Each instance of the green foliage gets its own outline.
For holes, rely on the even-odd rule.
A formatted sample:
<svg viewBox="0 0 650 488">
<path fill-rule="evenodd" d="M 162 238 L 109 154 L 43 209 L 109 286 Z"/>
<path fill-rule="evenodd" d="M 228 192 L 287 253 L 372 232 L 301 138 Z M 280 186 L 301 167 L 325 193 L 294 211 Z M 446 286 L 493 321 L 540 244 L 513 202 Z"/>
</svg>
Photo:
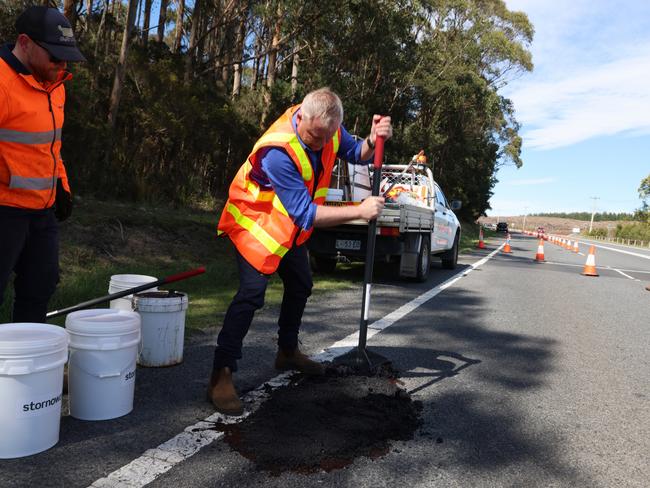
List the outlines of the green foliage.
<svg viewBox="0 0 650 488">
<path fill-rule="evenodd" d="M 627 239 L 650 241 L 650 223 L 630 223 L 632 224 L 617 225 L 616 233 L 616 237 Z"/>
<path fill-rule="evenodd" d="M 115 131 L 107 123 L 109 102 L 127 9 L 123 0 L 113 1 L 100 31 L 103 5 L 99 4 L 91 17 L 81 11 L 76 34 L 89 62 L 72 66 L 75 78 L 68 88 L 63 151 L 75 193 L 142 201 L 168 201 L 178 204 L 223 197 L 234 172 L 244 160 L 262 130 L 260 120 L 267 124 L 312 89 L 328 85 L 341 95 L 345 109 L 345 124 L 349 131 L 365 137 L 374 113 L 392 115 L 395 136 L 386 146 L 388 160 L 405 161 L 422 148 L 434 165 L 434 174 L 450 198 L 464 201 L 460 216 L 470 221 L 487 211 L 498 168 L 506 163 L 521 166 L 521 139 L 512 103 L 498 92 L 515 75 L 533 69 L 529 47 L 534 31 L 525 13 L 508 11 L 504 0 L 333 0 L 329 2 L 294 2 L 287 0 L 241 3 L 229 12 L 209 2 L 202 9 L 197 40 L 191 59 L 187 49 L 195 12 L 186 15 L 184 46 L 177 55 L 168 48 L 174 42 L 172 2 L 164 44 L 150 38 L 145 46 L 136 28 L 131 42 Z M 11 11 L 0 19 L 0 37 L 12 39 L 12 20 L 26 2 L 15 0 Z M 232 98 L 233 63 L 246 58 L 240 96 Z M 269 62 L 274 34 L 278 37 L 275 82 L 271 84 L 263 66 Z M 247 19 L 244 48 L 234 45 L 235 34 L 242 18 Z M 296 87 L 291 85 L 293 51 L 301 55 Z"/>
<path fill-rule="evenodd" d="M 650 175 L 642 180 L 640 185 L 638 189 L 640 199 L 642 200 L 642 205 L 635 213 L 635 219 L 639 221 L 644 222 L 650 225 Z"/>
<path fill-rule="evenodd" d="M 645 201 L 646 200 L 650 198 L 650 173 L 647 177 L 642 180 L 640 185 L 638 189 L 639 194 L 639 198 Z"/>
<path fill-rule="evenodd" d="M 596 237 L 607 238 L 608 236 L 608 230 L 604 228 L 593 228 L 591 232 L 587 232 L 587 235 L 592 237 Z"/>
</svg>

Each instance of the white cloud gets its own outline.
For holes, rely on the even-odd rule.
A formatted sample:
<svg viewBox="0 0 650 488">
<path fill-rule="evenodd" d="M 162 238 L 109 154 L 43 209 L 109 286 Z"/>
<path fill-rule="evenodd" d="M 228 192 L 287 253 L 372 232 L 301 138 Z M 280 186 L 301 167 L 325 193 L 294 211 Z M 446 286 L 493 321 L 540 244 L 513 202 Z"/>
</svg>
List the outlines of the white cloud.
<svg viewBox="0 0 650 488">
<path fill-rule="evenodd" d="M 546 177 L 545 178 L 529 179 L 522 179 L 505 181 L 502 183 L 506 185 L 517 186 L 534 185 L 554 183 L 556 178 Z"/>
<path fill-rule="evenodd" d="M 636 135 L 650 134 L 650 92 L 647 88 L 647 81 L 650 77 L 650 2 L 638 2 L 631 0 L 619 2 L 576 0 L 569 2 L 534 0 L 507 0 L 508 9 L 525 11 L 534 25 L 536 32 L 532 47 L 535 71 L 513 82 L 505 93 L 514 103 L 526 148 L 548 149 L 571 145 L 591 138 L 627 133 Z"/>
<path fill-rule="evenodd" d="M 650 92 L 647 81 L 650 77 L 650 44 L 644 55 L 619 60 L 586 70 L 578 75 L 557 81 L 532 83 L 511 94 L 517 108 L 518 118 L 525 128 L 523 132 L 524 144 L 529 147 L 546 149 L 569 145 L 594 137 L 630 132 L 637 134 L 650 134 Z"/>
</svg>

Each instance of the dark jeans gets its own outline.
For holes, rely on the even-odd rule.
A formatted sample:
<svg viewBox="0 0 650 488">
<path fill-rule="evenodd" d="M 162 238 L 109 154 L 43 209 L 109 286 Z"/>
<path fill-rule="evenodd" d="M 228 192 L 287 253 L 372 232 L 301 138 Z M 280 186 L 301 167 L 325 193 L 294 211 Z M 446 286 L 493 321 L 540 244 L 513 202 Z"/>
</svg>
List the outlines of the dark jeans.
<svg viewBox="0 0 650 488">
<path fill-rule="evenodd" d="M 12 273 L 15 272 L 14 287 L 15 295 L 12 318 L 12 322 L 26 322 L 45 323 L 48 302 L 54 292 L 59 279 L 58 248 L 58 225 L 53 209 L 33 211 L 0 206 L 0 305 L 4 299 L 5 290 Z"/>
<path fill-rule="evenodd" d="M 237 371 L 237 360 L 242 358 L 242 342 L 247 333 L 254 316 L 254 312 L 263 306 L 265 293 L 270 276 L 261 273 L 249 264 L 236 250 L 240 282 L 238 291 L 228 309 L 224 321 L 223 327 L 218 336 L 214 359 L 214 368 L 218 369 L 227 366 L 233 371 Z M 284 292 L 278 322 L 278 345 L 281 350 L 292 351 L 298 346 L 298 335 L 305 306 L 313 285 L 306 246 L 302 245 L 289 250 L 282 259 L 277 271 L 284 285 Z"/>
</svg>

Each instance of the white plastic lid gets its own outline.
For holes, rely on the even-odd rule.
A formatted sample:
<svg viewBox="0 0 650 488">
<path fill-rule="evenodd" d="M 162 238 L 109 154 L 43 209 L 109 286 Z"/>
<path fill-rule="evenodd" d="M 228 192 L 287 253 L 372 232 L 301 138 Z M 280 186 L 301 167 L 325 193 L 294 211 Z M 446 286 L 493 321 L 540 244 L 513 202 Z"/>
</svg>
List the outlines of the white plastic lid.
<svg viewBox="0 0 650 488">
<path fill-rule="evenodd" d="M 112 275 L 110 281 L 113 283 L 126 283 L 130 284 L 132 283 L 136 285 L 139 284 L 144 284 L 156 281 L 159 279 L 152 276 L 145 275 L 129 274 L 118 274 L 116 275 Z"/>
<path fill-rule="evenodd" d="M 53 353 L 67 348 L 69 340 L 66 330 L 58 326 L 48 324 L 34 323 L 13 323 L 11 324 L 0 324 L 0 358 L 7 359 L 18 356 L 28 356 Z"/>
<path fill-rule="evenodd" d="M 66 328 L 71 334 L 94 335 L 120 335 L 133 333 L 140 330 L 140 317 L 136 312 L 114 309 L 89 309 L 70 313 L 66 319 Z"/>
</svg>

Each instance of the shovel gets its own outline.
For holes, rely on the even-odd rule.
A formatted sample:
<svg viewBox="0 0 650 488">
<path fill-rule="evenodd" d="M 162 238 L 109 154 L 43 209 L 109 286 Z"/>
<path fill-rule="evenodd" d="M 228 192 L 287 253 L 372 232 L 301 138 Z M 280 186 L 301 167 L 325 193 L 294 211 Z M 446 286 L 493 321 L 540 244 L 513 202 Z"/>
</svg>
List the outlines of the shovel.
<svg viewBox="0 0 650 488">
<path fill-rule="evenodd" d="M 205 273 L 205 267 L 200 267 L 195 269 L 179 273 L 165 277 L 153 282 L 148 283 L 132 288 L 83 302 L 76 305 L 59 310 L 52 311 L 46 314 L 47 319 L 66 314 L 75 311 L 81 310 L 92 306 L 146 290 L 182 280 Z"/>
<path fill-rule="evenodd" d="M 369 222 L 368 229 L 363 290 L 358 348 L 334 359 L 334 363 L 350 366 L 362 372 L 370 373 L 375 371 L 380 366 L 389 362 L 387 358 L 366 349 L 368 321 L 370 304 L 370 294 L 372 282 L 375 252 L 377 221 L 374 219 Z M 372 195 L 378 197 L 381 179 L 381 172 L 385 141 L 383 137 L 377 135 L 376 140 L 373 167 L 373 180 Z"/>
</svg>

